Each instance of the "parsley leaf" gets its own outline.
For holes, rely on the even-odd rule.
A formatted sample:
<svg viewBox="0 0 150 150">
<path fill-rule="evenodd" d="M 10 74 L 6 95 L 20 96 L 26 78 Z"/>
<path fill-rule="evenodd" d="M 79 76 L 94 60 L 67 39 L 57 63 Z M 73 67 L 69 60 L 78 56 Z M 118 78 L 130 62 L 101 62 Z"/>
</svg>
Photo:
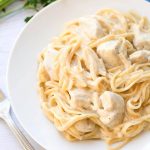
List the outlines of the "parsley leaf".
<svg viewBox="0 0 150 150">
<path fill-rule="evenodd" d="M 0 18 L 2 18 L 8 15 L 18 11 L 22 9 L 33 9 L 37 11 L 38 11 L 42 8 L 50 4 L 55 1 L 57 0 L 22 0 L 25 1 L 24 5 L 14 10 L 10 10 L 6 11 L 5 10 L 9 5 L 15 1 L 18 1 L 16 0 L 0 0 Z M 30 16 L 25 18 L 25 22 L 27 22 L 34 16 Z"/>
<path fill-rule="evenodd" d="M 33 16 L 29 16 L 25 18 L 24 21 L 27 23 Z"/>
</svg>

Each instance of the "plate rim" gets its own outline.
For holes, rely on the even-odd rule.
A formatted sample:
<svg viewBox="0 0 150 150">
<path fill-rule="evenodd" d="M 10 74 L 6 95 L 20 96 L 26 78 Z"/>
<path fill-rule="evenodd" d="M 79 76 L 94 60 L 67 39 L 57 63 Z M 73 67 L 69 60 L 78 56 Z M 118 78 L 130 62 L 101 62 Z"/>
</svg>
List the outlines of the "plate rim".
<svg viewBox="0 0 150 150">
<path fill-rule="evenodd" d="M 10 74 L 9 70 L 12 57 L 14 52 L 15 52 L 15 48 L 21 35 L 25 32 L 26 28 L 28 28 L 33 21 L 34 23 L 34 20 L 45 12 L 46 10 L 52 8 L 50 7 L 55 7 L 55 5 L 56 5 L 63 2 L 63 0 L 57 0 L 53 2 L 49 5 L 48 5 L 35 14 L 31 20 L 29 20 L 29 22 L 24 25 L 24 26 L 18 34 L 16 38 L 14 43 L 13 44 L 9 54 L 7 63 L 6 72 L 6 88 L 8 96 L 8 100 L 9 99 L 11 104 L 11 108 L 14 114 L 16 119 L 17 119 L 17 121 L 21 127 L 25 132 L 28 138 L 30 138 L 32 140 L 42 148 L 44 148 L 46 150 L 46 147 L 43 145 L 42 144 L 36 137 L 33 137 L 33 136 L 23 124 L 23 122 L 18 118 L 20 118 L 17 114 L 16 109 L 15 111 L 15 107 L 12 102 L 13 100 L 10 93 L 11 93 L 10 90 L 11 92 L 9 85 L 9 74 Z"/>
<path fill-rule="evenodd" d="M 15 42 L 14 42 L 12 47 L 9 53 L 8 62 L 7 61 L 6 76 L 6 86 L 8 97 L 9 101 L 10 99 L 11 107 L 19 124 L 23 129 L 26 133 L 29 138 L 30 138 L 42 148 L 46 149 L 46 148 L 35 136 L 34 138 L 30 131 L 26 128 L 25 127 L 23 123 L 20 119 L 20 118 L 17 113 L 15 109 L 15 107 L 12 103 L 13 100 L 10 93 L 11 93 L 10 90 L 11 92 L 10 88 L 11 89 L 9 85 L 9 76 L 10 72 L 9 70 L 11 61 L 13 54 L 15 51 L 16 46 L 21 35 L 25 32 L 26 28 L 28 28 L 33 21 L 34 23 L 34 20 L 45 12 L 46 10 L 52 8 L 50 7 L 55 7 L 55 5 L 62 3 L 64 3 L 62 2 L 66 0 L 57 0 L 55 1 L 51 4 L 42 9 L 34 15 L 32 19 L 26 24 L 24 26 L 19 33 L 16 38 Z M 146 0 L 137 0 L 138 3 L 138 1 L 140 2 L 147 3 L 150 7 L 150 2 L 149 2 Z"/>
</svg>

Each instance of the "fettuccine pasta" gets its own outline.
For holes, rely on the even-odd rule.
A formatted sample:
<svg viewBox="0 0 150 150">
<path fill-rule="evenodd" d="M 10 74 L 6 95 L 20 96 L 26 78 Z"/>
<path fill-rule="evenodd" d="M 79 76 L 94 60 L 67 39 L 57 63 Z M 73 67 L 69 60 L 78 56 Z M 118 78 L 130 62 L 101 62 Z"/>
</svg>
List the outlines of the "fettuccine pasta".
<svg viewBox="0 0 150 150">
<path fill-rule="evenodd" d="M 117 142 L 121 143 L 115 149 L 119 149 L 125 144 L 138 135 L 143 131 L 148 129 L 150 125 L 150 24 L 147 18 L 132 12 L 123 13 L 112 9 L 103 9 L 98 11 L 95 15 L 80 18 L 68 23 L 64 30 L 59 36 L 54 38 L 50 43 L 47 48 L 44 49 L 40 55 L 38 73 L 38 82 L 39 92 L 41 96 L 41 103 L 42 109 L 49 120 L 53 122 L 58 130 L 70 141 L 92 139 L 104 139 L 109 146 L 109 149 L 113 149 L 110 145 Z"/>
</svg>

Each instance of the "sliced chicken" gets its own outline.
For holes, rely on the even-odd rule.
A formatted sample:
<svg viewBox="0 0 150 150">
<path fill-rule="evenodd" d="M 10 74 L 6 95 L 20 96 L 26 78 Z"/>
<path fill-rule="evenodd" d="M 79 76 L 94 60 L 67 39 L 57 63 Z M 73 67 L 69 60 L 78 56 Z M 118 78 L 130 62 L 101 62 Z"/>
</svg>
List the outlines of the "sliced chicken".
<svg viewBox="0 0 150 150">
<path fill-rule="evenodd" d="M 124 64 L 125 66 L 130 65 L 130 63 L 128 59 L 128 54 L 129 54 L 134 51 L 134 48 L 133 48 L 131 43 L 127 40 L 123 38 L 118 38 L 120 39 L 115 38 L 110 40 L 109 40 L 105 42 L 100 43 L 98 47 L 97 48 L 97 52 L 99 56 L 100 57 L 102 58 L 106 67 L 107 68 L 109 69 L 117 66 L 122 65 Z"/>
<path fill-rule="evenodd" d="M 84 133 L 93 131 L 95 128 L 95 123 L 94 123 L 90 120 L 89 119 L 85 119 L 85 120 L 78 121 L 75 125 L 75 128 L 79 131 Z"/>
<path fill-rule="evenodd" d="M 104 32 L 100 25 L 98 21 L 94 16 L 89 16 L 91 17 L 83 17 L 79 19 L 79 23 L 82 31 L 83 30 L 85 33 L 86 35 L 87 33 L 87 36 L 93 39 L 104 36 Z"/>
<path fill-rule="evenodd" d="M 132 27 L 133 32 L 134 34 L 134 38 L 133 43 L 135 47 L 139 50 L 144 49 L 150 50 L 150 32 L 145 32 L 140 30 L 140 26 L 136 24 L 135 23 Z"/>
<path fill-rule="evenodd" d="M 53 70 L 55 66 L 55 61 L 57 54 L 58 56 L 58 51 L 54 50 L 50 44 L 47 49 L 48 49 L 45 53 L 44 61 L 43 62 L 44 66 L 46 69 L 50 77 L 50 78 L 55 80 L 57 77 L 53 75 Z"/>
<path fill-rule="evenodd" d="M 97 51 L 97 52 L 99 55 L 103 60 L 107 67 L 112 67 L 117 66 L 122 64 L 122 63 L 118 55 L 118 46 L 120 42 L 119 40 L 113 40 L 106 42 L 99 45 Z"/>
<path fill-rule="evenodd" d="M 111 128 L 120 124 L 121 123 L 122 123 L 124 116 L 125 108 L 124 99 L 119 95 L 115 93 L 108 91 L 106 91 L 100 96 L 99 101 L 99 107 L 97 111 L 100 117 L 100 119 L 102 122 L 102 123 Z"/>
<path fill-rule="evenodd" d="M 68 26 L 68 28 L 76 33 L 77 33 L 78 36 L 84 41 L 89 42 L 93 39 L 96 39 L 104 36 L 105 34 L 104 29 L 103 29 L 98 21 L 95 16 L 89 16 L 87 17 L 83 17 L 79 18 L 79 19 Z"/>
<path fill-rule="evenodd" d="M 137 51 L 131 54 L 129 57 L 132 63 L 145 63 L 150 62 L 150 50 L 141 50 Z"/>
<path fill-rule="evenodd" d="M 85 48 L 83 51 L 84 55 L 83 53 L 84 57 L 83 55 L 84 58 L 83 59 L 85 64 L 87 68 L 90 72 L 93 79 L 96 79 L 98 75 L 101 75 L 106 76 L 106 69 L 102 59 L 99 58 L 95 52 L 95 51 L 89 48 Z"/>
<path fill-rule="evenodd" d="M 71 101 L 70 104 L 71 102 L 71 107 L 78 110 L 85 109 L 90 109 L 90 103 L 92 100 L 92 96 L 93 96 L 92 92 L 85 89 L 81 89 L 77 88 L 79 89 L 73 88 L 75 89 L 70 90 L 69 93 L 71 97 Z"/>
</svg>

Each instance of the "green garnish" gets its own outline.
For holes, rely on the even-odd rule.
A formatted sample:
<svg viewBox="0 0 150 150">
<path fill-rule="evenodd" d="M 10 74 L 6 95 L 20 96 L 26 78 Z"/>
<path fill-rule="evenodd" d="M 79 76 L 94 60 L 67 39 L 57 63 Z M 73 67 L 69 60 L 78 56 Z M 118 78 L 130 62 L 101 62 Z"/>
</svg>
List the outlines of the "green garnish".
<svg viewBox="0 0 150 150">
<path fill-rule="evenodd" d="M 0 0 L 0 18 L 2 18 L 8 15 L 21 10 L 24 9 L 32 9 L 38 11 L 42 8 L 50 4 L 55 1 L 57 0 L 24 0 L 24 3 L 22 7 L 21 5 L 21 7 L 14 10 L 7 10 L 7 7 L 13 3 L 14 2 L 18 0 Z M 34 16 L 30 16 L 25 18 L 25 22 L 27 22 Z"/>
<path fill-rule="evenodd" d="M 25 18 L 24 21 L 27 23 L 33 16 L 29 16 Z"/>
</svg>

